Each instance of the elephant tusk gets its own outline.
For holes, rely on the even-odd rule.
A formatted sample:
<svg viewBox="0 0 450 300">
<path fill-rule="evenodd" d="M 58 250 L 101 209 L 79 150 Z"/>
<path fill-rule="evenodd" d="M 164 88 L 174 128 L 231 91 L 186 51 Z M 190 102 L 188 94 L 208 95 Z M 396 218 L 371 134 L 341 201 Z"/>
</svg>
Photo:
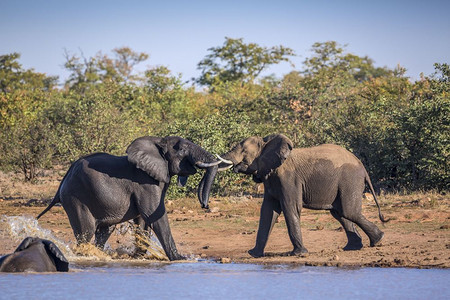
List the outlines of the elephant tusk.
<svg viewBox="0 0 450 300">
<path fill-rule="evenodd" d="M 196 162 L 195 165 L 200 168 L 208 168 L 210 167 L 219 165 L 221 163 L 220 159 L 219 161 L 217 161 L 209 163 L 200 162 Z"/>
<path fill-rule="evenodd" d="M 221 157 L 217 154 L 215 154 L 216 156 L 221 162 L 231 165 L 231 166 L 235 164 L 231 161 L 226 159 L 225 159 Z"/>
<path fill-rule="evenodd" d="M 233 165 L 229 165 L 225 167 L 223 167 L 218 169 L 218 172 L 224 171 L 229 169 L 233 167 Z"/>
</svg>

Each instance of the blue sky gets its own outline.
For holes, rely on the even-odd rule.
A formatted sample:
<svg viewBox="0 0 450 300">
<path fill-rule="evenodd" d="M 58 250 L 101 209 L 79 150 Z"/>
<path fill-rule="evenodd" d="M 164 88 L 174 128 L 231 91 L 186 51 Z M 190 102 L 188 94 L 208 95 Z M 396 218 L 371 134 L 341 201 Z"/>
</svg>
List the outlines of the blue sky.
<svg viewBox="0 0 450 300">
<path fill-rule="evenodd" d="M 300 1 L 277 0 L 271 1 L 237 1 L 233 0 L 221 1 L 138 1 L 134 0 L 120 1 L 111 0 L 107 1 L 22 0 L 0 0 L 0 55 L 15 52 L 22 53 L 20 61 L 25 68 L 33 68 L 37 71 L 66 78 L 68 73 L 63 69 L 65 50 L 78 55 L 81 49 L 86 57 L 94 56 L 98 51 L 111 55 L 111 50 L 118 47 L 127 46 L 136 51 L 149 53 L 150 59 L 142 64 L 141 69 L 165 64 L 173 73 L 181 73 L 186 80 L 201 75 L 196 65 L 208 52 L 208 48 L 222 45 L 225 37 L 244 38 L 244 42 L 254 42 L 267 47 L 282 45 L 294 49 L 298 56 L 292 59 L 296 70 L 301 70 L 303 61 L 312 54 L 309 50 L 314 42 L 336 41 L 343 45 L 347 44 L 347 51 L 360 56 L 368 56 L 375 61 L 375 65 L 393 68 L 398 64 L 407 69 L 407 75 L 414 80 L 419 78 L 420 72 L 429 75 L 434 71 L 433 62 L 450 63 L 450 1 L 441 0 L 411 1 L 396 0 L 360 1 Z M 293 70 L 291 65 L 285 63 L 269 68 L 266 74 L 273 73 L 279 77 Z"/>
</svg>

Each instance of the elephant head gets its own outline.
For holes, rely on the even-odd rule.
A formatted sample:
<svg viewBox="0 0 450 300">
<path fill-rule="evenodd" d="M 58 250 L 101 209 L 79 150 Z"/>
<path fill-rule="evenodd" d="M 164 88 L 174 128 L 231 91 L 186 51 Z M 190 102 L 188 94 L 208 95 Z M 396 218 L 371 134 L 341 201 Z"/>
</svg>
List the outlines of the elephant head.
<svg viewBox="0 0 450 300">
<path fill-rule="evenodd" d="M 223 155 L 223 159 L 220 165 L 220 171 L 233 167 L 234 171 L 237 172 L 252 175 L 255 182 L 262 182 L 266 180 L 270 174 L 282 164 L 290 154 L 293 147 L 292 140 L 281 134 L 269 135 L 264 138 L 258 137 L 250 137 L 242 141 L 231 149 L 232 150 Z"/>
<path fill-rule="evenodd" d="M 69 271 L 69 263 L 57 246 L 51 241 L 33 237 L 26 237 L 12 254 L 6 255 L 0 258 L 0 272 L 23 272 L 27 271 L 42 272 L 52 272 L 56 271 L 65 272 Z"/>
<path fill-rule="evenodd" d="M 157 137 L 146 136 L 134 140 L 129 146 L 126 151 L 128 155 L 128 160 L 147 173 L 153 178 L 161 182 L 169 183 L 171 176 L 178 175 L 178 185 L 183 186 L 186 184 L 188 176 L 196 173 L 196 168 L 207 169 L 198 187 L 198 197 L 202 208 L 208 208 L 208 202 L 210 189 L 218 170 L 218 166 L 221 162 L 208 152 L 199 146 L 190 141 L 177 136 Z"/>
</svg>

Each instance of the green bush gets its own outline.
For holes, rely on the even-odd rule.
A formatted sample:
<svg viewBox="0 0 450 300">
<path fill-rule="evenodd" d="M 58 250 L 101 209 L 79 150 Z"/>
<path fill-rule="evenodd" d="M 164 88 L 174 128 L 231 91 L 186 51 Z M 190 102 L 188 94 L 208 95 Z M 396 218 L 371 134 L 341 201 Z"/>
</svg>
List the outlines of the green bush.
<svg viewBox="0 0 450 300">
<path fill-rule="evenodd" d="M 202 147 L 212 154 L 217 154 L 221 155 L 228 151 L 236 143 L 252 134 L 250 130 L 251 120 L 244 114 L 234 114 L 230 112 L 221 114 L 217 112 L 213 114 L 191 120 L 176 120 L 168 125 L 163 133 L 162 131 L 160 136 L 176 135 L 187 139 Z M 243 176 L 229 171 L 218 173 L 212 189 L 211 193 L 217 195 L 227 195 L 245 192 L 251 188 L 252 184 L 248 177 L 243 180 Z M 185 188 L 180 189 L 173 183 L 169 189 L 168 196 L 174 198 L 187 195 L 194 196 L 198 185 L 205 171 L 200 171 L 190 178 Z"/>
<path fill-rule="evenodd" d="M 116 54 L 123 53 L 127 56 L 111 60 L 106 56 L 97 56 L 82 63 L 80 58 L 68 56 L 68 68 L 72 73 L 65 89 L 55 89 L 56 78 L 29 70 L 23 70 L 18 62 L 19 54 L 0 55 L 0 167 L 4 170 L 15 170 L 23 173 L 25 180 L 34 180 L 40 168 L 51 168 L 53 163 L 66 164 L 92 152 L 106 152 L 124 156 L 127 145 L 137 137 L 145 135 L 165 136 L 176 135 L 189 139 L 212 153 L 223 154 L 242 139 L 254 135 L 264 136 L 274 133 L 283 133 L 292 139 L 296 147 L 308 147 L 323 143 L 334 143 L 344 146 L 360 158 L 368 170 L 374 184 L 382 189 L 411 191 L 435 189 L 448 192 L 450 179 L 450 124 L 449 64 L 436 64 L 436 74 L 411 83 L 402 69 L 375 68 L 371 59 L 348 53 L 334 41 L 313 44 L 313 55 L 304 62 L 304 70 L 291 72 L 282 79 L 266 78 L 258 82 L 252 76 L 251 80 L 224 80 L 217 82 L 207 91 L 196 91 L 194 87 L 185 87 L 180 75 L 174 76 L 165 66 L 146 70 L 142 77 L 132 71 L 132 67 L 149 56 L 125 48 L 116 49 Z M 253 192 L 254 185 L 249 177 L 228 171 L 219 174 L 213 186 L 213 195 L 233 195 Z M 172 198 L 193 195 L 204 172 L 200 171 L 188 181 L 187 188 L 181 189 L 172 184 L 168 196 Z M 126 57 L 132 58 L 131 64 L 126 65 Z"/>
<path fill-rule="evenodd" d="M 59 152 L 63 157 L 68 155 L 67 159 L 74 160 L 80 156 L 95 152 L 106 152 L 114 154 L 123 154 L 126 147 L 133 138 L 137 135 L 139 131 L 130 111 L 123 109 L 127 94 L 123 94 L 121 90 L 107 85 L 101 85 L 87 91 L 84 97 L 72 92 L 67 94 L 50 108 L 48 114 L 51 120 L 55 130 L 60 138 L 55 143 Z"/>
</svg>

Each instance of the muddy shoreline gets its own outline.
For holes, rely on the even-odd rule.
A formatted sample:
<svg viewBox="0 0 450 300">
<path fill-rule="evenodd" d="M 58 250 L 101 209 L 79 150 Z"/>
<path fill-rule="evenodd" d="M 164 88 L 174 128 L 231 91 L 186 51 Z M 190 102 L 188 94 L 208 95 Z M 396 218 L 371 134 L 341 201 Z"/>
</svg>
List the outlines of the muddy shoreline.
<svg viewBox="0 0 450 300">
<path fill-rule="evenodd" d="M 310 253 L 300 256 L 288 256 L 291 246 L 283 217 L 275 225 L 266 248 L 266 257 L 254 259 L 246 252 L 252 248 L 256 238 L 261 198 L 244 197 L 234 198 L 212 198 L 209 212 L 199 208 L 196 199 L 188 199 L 170 200 L 166 202 L 171 227 L 179 252 L 192 258 L 209 260 L 226 263 L 231 262 L 265 264 L 286 264 L 312 266 L 362 267 L 450 268 L 450 262 L 450 201 L 441 195 L 430 196 L 440 198 L 433 201 L 429 195 L 417 195 L 399 202 L 397 195 L 395 202 L 387 196 L 381 198 L 383 213 L 392 220 L 384 225 L 378 220 L 376 207 L 370 204 L 370 199 L 365 199 L 364 214 L 385 232 L 385 236 L 380 246 L 370 248 L 367 237 L 363 236 L 364 249 L 356 251 L 343 251 L 342 247 L 346 244 L 345 232 L 327 211 L 302 210 L 302 230 L 304 242 Z M 73 248 L 75 240 L 66 215 L 62 207 L 55 207 L 39 220 L 39 226 L 50 231 L 55 237 Z M 0 216 L 18 216 L 35 217 L 45 206 L 46 201 L 18 198 L 9 200 L 3 199 L 0 203 Z M 4 224 L 0 224 L 0 255 L 12 252 L 20 241 L 18 237 L 11 236 Z M 113 234 L 109 240 L 110 248 L 118 253 L 110 259 L 130 259 L 125 255 L 119 253 L 125 238 L 123 234 Z"/>
<path fill-rule="evenodd" d="M 283 215 L 281 215 L 272 232 L 265 250 L 266 257 L 253 258 L 246 252 L 253 247 L 256 239 L 262 195 L 235 197 L 211 197 L 209 210 L 200 209 L 197 199 L 190 198 L 166 200 L 166 207 L 172 232 L 179 252 L 191 258 L 222 262 L 226 263 L 231 262 L 265 264 L 284 264 L 316 266 L 361 267 L 450 268 L 450 196 L 437 193 L 416 193 L 407 195 L 395 194 L 383 194 L 379 196 L 382 212 L 390 221 L 384 224 L 379 220 L 376 207 L 370 193 L 363 200 L 363 213 L 370 221 L 376 223 L 385 234 L 382 244 L 376 247 L 369 247 L 369 239 L 362 233 L 364 247 L 357 251 L 343 251 L 346 241 L 345 233 L 340 225 L 327 211 L 303 210 L 301 216 L 301 224 L 304 243 L 310 253 L 300 256 L 287 256 L 292 249 Z M 25 183 L 15 175 L 0 173 L 0 256 L 12 252 L 21 241 L 23 237 L 12 235 L 4 216 L 17 216 L 29 218 L 26 222 L 33 223 L 36 217 L 46 206 L 53 196 L 66 170 L 62 168 L 42 177 L 41 181 L 33 184 Z M 47 230 L 56 238 L 73 250 L 75 246 L 75 240 L 67 216 L 61 206 L 55 206 L 39 220 L 38 225 L 43 230 Z M 110 251 L 108 255 L 96 252 L 98 260 L 113 261 L 129 260 L 124 247 L 134 241 L 131 230 L 127 230 L 127 223 L 117 227 L 108 241 Z M 153 260 L 141 261 L 135 263 L 151 263 Z"/>
</svg>

